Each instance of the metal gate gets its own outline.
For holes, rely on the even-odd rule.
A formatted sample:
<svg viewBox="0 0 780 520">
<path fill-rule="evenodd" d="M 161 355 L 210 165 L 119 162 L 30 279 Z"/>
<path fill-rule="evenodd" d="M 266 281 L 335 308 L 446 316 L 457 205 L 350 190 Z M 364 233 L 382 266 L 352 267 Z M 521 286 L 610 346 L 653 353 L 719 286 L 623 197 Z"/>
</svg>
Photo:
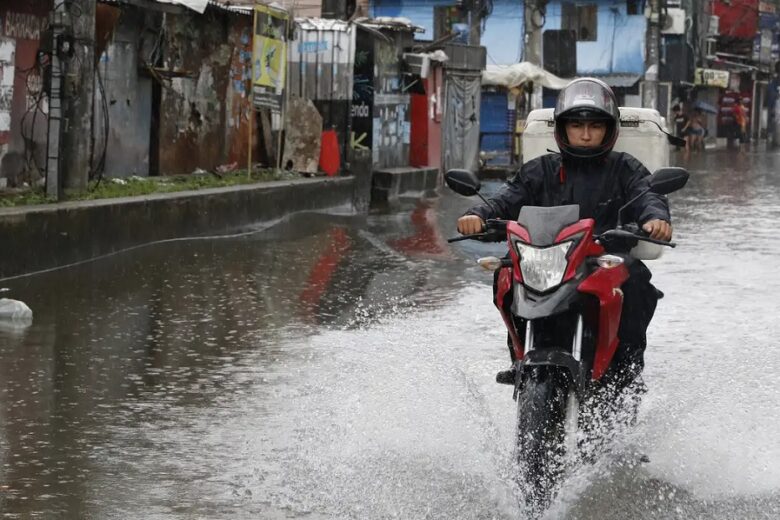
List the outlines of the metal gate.
<svg viewBox="0 0 780 520">
<path fill-rule="evenodd" d="M 461 71 L 448 70 L 445 85 L 446 96 L 444 125 L 442 125 L 443 137 L 443 164 L 445 171 L 454 168 L 461 168 L 476 172 L 478 168 L 478 163 L 480 128 L 480 111 L 481 77 L 479 73 L 468 73 Z"/>
</svg>

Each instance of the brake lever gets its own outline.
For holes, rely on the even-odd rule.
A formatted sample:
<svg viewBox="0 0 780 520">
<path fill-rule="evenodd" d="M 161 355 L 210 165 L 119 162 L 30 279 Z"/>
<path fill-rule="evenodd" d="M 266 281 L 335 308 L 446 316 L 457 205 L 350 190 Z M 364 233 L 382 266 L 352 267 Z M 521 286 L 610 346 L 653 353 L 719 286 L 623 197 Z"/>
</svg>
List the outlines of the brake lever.
<svg viewBox="0 0 780 520">
<path fill-rule="evenodd" d="M 448 239 L 447 242 L 450 243 L 466 240 L 473 239 L 477 239 L 482 238 L 488 235 L 488 233 L 483 232 L 481 233 L 465 235 Z"/>
<path fill-rule="evenodd" d="M 637 239 L 643 241 L 650 242 L 656 244 L 673 248 L 675 248 L 677 244 L 675 242 L 658 240 L 650 237 L 646 237 L 636 236 Z"/>
<path fill-rule="evenodd" d="M 676 248 L 676 243 L 669 241 L 664 241 L 652 238 L 648 236 L 642 236 L 639 231 L 635 232 L 619 229 L 607 231 L 599 235 L 598 239 L 605 238 L 609 239 L 610 236 L 614 236 L 620 238 L 631 238 L 673 248 Z"/>
</svg>

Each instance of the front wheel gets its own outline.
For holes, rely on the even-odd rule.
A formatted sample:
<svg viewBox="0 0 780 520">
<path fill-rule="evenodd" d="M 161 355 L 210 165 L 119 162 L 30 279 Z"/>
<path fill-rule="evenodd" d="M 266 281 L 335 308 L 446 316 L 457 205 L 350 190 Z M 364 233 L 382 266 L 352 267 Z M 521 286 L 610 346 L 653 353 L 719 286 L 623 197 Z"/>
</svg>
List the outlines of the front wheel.
<svg viewBox="0 0 780 520">
<path fill-rule="evenodd" d="M 519 474 L 519 483 L 524 490 L 527 504 L 534 509 L 543 510 L 549 505 L 558 482 L 564 470 L 566 454 L 566 415 L 567 403 L 570 391 L 570 381 L 555 367 L 540 366 L 527 369 L 523 385 L 517 396 L 518 407 L 516 457 Z"/>
</svg>

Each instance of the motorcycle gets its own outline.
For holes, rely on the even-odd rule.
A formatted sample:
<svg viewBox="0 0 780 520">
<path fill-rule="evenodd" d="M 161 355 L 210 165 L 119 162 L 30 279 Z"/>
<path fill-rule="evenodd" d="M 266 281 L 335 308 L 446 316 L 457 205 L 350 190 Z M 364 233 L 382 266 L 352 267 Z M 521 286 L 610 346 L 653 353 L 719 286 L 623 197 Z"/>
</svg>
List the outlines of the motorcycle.
<svg viewBox="0 0 780 520">
<path fill-rule="evenodd" d="M 656 259 L 662 246 L 675 247 L 674 243 L 657 240 L 648 236 L 634 224 L 621 225 L 623 212 L 648 190 L 663 195 L 682 189 L 688 179 L 688 172 L 682 168 L 661 168 L 650 177 L 650 187 L 620 208 L 617 228 L 595 235 L 595 220 L 580 219 L 579 206 L 523 207 L 516 221 L 488 220 L 482 233 L 451 238 L 450 242 L 471 239 L 493 242 L 507 241 L 509 255 L 503 258 L 491 257 L 479 258 L 478 263 L 495 274 L 495 303 L 507 328 L 514 369 L 513 396 L 517 403 L 516 444 L 519 484 L 526 490 L 526 501 L 535 508 L 546 509 L 565 469 L 582 451 L 598 401 L 597 396 L 603 393 L 602 382 L 618 346 L 618 327 L 621 316 L 623 296 L 620 288 L 630 275 L 627 266 L 634 259 Z M 450 170 L 445 176 L 446 184 L 460 195 L 481 197 L 486 204 L 491 204 L 480 193 L 480 181 L 468 170 Z"/>
</svg>

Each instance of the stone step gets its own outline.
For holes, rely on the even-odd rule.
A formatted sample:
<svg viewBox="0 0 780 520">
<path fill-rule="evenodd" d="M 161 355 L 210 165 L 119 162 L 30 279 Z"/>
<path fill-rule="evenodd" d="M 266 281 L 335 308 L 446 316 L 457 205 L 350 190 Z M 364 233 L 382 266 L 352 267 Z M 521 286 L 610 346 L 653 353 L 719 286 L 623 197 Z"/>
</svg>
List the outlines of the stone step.
<svg viewBox="0 0 780 520">
<path fill-rule="evenodd" d="M 375 169 L 372 176 L 372 202 L 384 203 L 396 201 L 400 196 L 431 195 L 436 190 L 439 176 L 439 168 L 398 167 Z"/>
</svg>

